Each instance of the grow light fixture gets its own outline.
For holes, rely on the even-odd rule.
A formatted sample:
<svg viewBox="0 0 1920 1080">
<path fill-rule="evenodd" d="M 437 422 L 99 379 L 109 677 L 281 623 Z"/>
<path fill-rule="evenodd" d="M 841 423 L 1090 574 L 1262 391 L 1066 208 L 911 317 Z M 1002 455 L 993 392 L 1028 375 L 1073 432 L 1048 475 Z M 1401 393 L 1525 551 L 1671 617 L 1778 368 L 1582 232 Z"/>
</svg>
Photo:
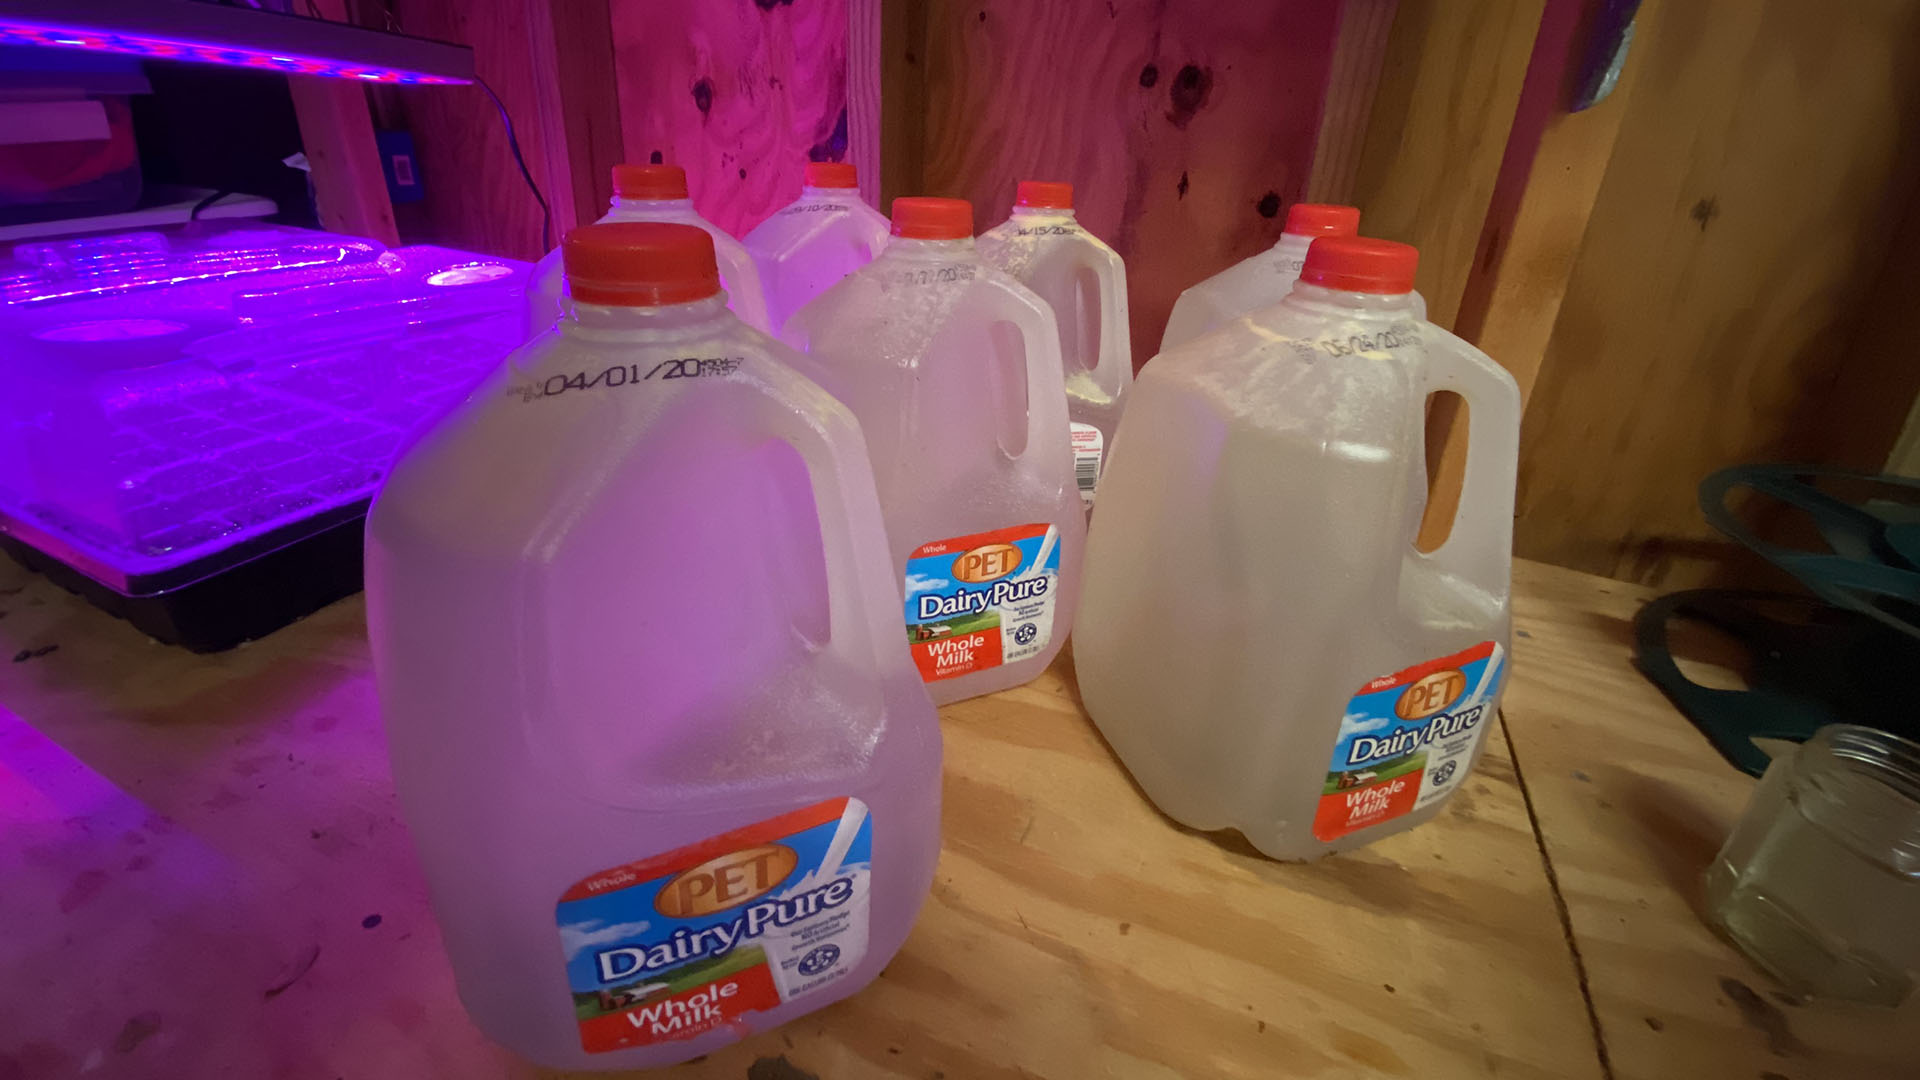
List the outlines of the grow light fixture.
<svg viewBox="0 0 1920 1080">
<path fill-rule="evenodd" d="M 150 58 L 403 85 L 448 85 L 472 83 L 474 77 L 473 52 L 467 47 L 299 16 L 188 0 L 0 0 L 0 45 L 24 45 L 120 53 Z"/>
</svg>

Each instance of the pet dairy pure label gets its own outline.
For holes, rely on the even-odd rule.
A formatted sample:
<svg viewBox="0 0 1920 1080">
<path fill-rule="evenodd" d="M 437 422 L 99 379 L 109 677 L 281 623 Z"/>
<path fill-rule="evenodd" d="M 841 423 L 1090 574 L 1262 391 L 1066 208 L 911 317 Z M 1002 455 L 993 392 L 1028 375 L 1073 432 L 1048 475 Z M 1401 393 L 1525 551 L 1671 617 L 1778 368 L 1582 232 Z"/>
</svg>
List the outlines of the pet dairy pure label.
<svg viewBox="0 0 1920 1080">
<path fill-rule="evenodd" d="M 1016 662 L 1040 654 L 1050 640 L 1059 581 L 1060 555 L 1058 530 L 1040 522 L 924 544 L 911 553 L 906 565 L 904 584 L 906 631 L 912 654 L 924 681 L 932 682 Z"/>
<path fill-rule="evenodd" d="M 1103 435 L 1096 426 L 1073 421 L 1070 425 L 1076 484 L 1083 503 L 1090 506 L 1093 502 L 1103 457 Z"/>
<path fill-rule="evenodd" d="M 1351 698 L 1342 721 L 1314 821 L 1313 834 L 1324 842 L 1382 823 L 1445 798 L 1463 780 L 1504 678 L 1504 649 L 1489 640 L 1453 655 L 1436 659 L 1369 681 Z"/>
<path fill-rule="evenodd" d="M 859 799 L 836 798 L 591 876 L 564 892 L 556 913 L 582 1045 L 589 1053 L 620 1050 L 686 1039 L 729 1027 L 745 1032 L 743 1017 L 815 992 L 850 974 L 867 950 L 873 822 Z"/>
</svg>

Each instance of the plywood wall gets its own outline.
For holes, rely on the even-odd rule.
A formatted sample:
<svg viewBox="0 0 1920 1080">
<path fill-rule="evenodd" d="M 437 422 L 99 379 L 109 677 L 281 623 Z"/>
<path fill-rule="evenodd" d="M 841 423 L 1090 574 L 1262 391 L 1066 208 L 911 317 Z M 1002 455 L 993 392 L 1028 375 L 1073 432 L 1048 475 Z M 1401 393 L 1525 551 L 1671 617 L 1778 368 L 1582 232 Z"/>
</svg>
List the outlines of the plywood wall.
<svg viewBox="0 0 1920 1080">
<path fill-rule="evenodd" d="M 1893 244 L 1920 177 L 1920 5 L 1907 0 L 1672 0 L 1646 8 L 1632 58 L 1636 81 L 1524 424 L 1516 545 L 1519 555 L 1675 588 L 1711 577 L 1727 553 L 1694 504 L 1698 480 L 1723 465 L 1756 460 L 1812 460 L 1879 468 L 1920 385 L 1912 349 L 1889 346 L 1883 299 L 1869 304 L 1883 275 L 1910 275 L 1913 248 Z"/>
<path fill-rule="evenodd" d="M 516 169 L 497 110 L 479 86 L 378 88 L 372 93 L 375 122 L 379 127 L 410 132 L 414 140 L 417 166 L 428 196 L 421 202 L 393 207 L 402 243 L 433 243 L 495 255 L 535 260 L 541 253 L 542 211 Z M 351 15 L 359 23 L 473 46 L 477 71 L 509 107 L 521 145 L 551 199 L 562 195 L 542 169 L 549 158 L 565 159 L 564 134 L 544 125 L 537 103 L 538 88 L 548 71 L 536 65 L 531 46 L 543 10 L 520 0 L 356 0 Z M 555 221 L 555 237 L 565 227 Z"/>
<path fill-rule="evenodd" d="M 909 119 L 889 120 L 885 136 L 921 139 L 919 146 L 883 148 L 890 161 L 918 164 L 919 180 L 889 177 L 891 194 L 919 193 L 969 198 L 981 229 L 1005 220 L 1020 178 L 1073 182 L 1081 223 L 1114 246 L 1128 262 L 1135 364 L 1153 355 L 1173 301 L 1182 289 L 1276 241 L 1284 208 L 1307 191 L 1343 3 L 1339 0 L 1297 0 L 1287 3 L 1222 3 L 1197 0 L 928 0 L 896 25 L 915 37 L 889 43 L 887 92 L 917 80 L 925 117 L 917 132 Z"/>
<path fill-rule="evenodd" d="M 847 0 L 610 0 L 623 143 L 629 160 L 661 160 L 686 166 L 697 209 L 738 236 L 799 195 L 804 164 L 809 160 L 846 160 L 848 151 Z"/>
<path fill-rule="evenodd" d="M 606 212 L 610 167 L 621 160 L 660 160 L 686 166 L 697 208 L 737 236 L 798 195 L 806 160 L 847 160 L 849 0 L 354 0 L 354 21 L 470 45 L 480 74 L 501 98 L 513 120 L 530 168 L 551 206 L 551 239 Z M 373 110 L 380 126 L 411 131 L 429 194 L 425 202 L 395 209 L 402 239 L 530 259 L 541 255 L 542 214 L 512 158 L 496 108 L 478 86 L 376 91 Z"/>
</svg>

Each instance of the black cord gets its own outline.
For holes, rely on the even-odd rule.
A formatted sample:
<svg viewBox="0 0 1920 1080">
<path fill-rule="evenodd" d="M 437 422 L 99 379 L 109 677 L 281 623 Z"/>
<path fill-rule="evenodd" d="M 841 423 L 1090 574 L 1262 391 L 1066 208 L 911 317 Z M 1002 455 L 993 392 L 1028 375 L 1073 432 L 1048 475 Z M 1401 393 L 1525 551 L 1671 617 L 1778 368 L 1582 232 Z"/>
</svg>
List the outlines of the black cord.
<svg viewBox="0 0 1920 1080">
<path fill-rule="evenodd" d="M 198 222 L 200 214 L 233 192 L 228 190 L 216 190 L 195 204 L 189 214 L 189 222 Z"/>
<path fill-rule="evenodd" d="M 541 239 L 541 250 L 543 254 L 551 249 L 551 213 L 548 203 L 526 164 L 512 121 L 503 102 L 485 81 L 476 75 L 475 82 L 492 100 L 499 112 L 514 160 L 524 180 L 542 210 Z"/>
</svg>

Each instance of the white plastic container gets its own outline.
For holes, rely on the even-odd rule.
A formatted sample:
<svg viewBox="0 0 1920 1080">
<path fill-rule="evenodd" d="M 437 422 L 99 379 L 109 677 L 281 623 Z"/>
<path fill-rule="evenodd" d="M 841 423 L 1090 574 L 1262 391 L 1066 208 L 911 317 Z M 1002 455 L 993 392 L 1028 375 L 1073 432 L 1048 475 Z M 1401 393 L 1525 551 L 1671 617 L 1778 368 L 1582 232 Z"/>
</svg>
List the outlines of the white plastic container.
<svg viewBox="0 0 1920 1080">
<path fill-rule="evenodd" d="M 1370 842 L 1430 819 L 1463 782 L 1493 729 L 1508 653 L 1511 531 L 1520 401 L 1512 377 L 1477 349 L 1415 316 L 1410 295 L 1415 249 L 1383 241 L 1341 238 L 1315 241 L 1302 279 L 1284 301 L 1148 363 L 1135 386 L 1106 475 L 1090 541 L 1074 660 L 1083 701 L 1102 733 L 1153 801 L 1174 819 L 1199 830 L 1235 828 L 1271 857 L 1300 860 Z M 1425 499 L 1424 414 L 1430 393 L 1458 392 L 1470 407 L 1465 486 L 1452 534 L 1430 555 L 1414 548 Z"/>
<path fill-rule="evenodd" d="M 756 263 L 766 294 L 770 324 L 777 330 L 800 308 L 848 274 L 872 261 L 886 244 L 890 228 L 887 218 L 866 204 L 859 195 L 856 166 L 844 163 L 810 162 L 806 164 L 801 198 L 764 220 L 745 237 L 744 245 Z"/>
<path fill-rule="evenodd" d="M 1165 352 L 1195 339 L 1257 309 L 1264 308 L 1285 298 L 1300 275 L 1310 243 L 1318 237 L 1356 236 L 1360 218 L 1359 209 L 1343 205 L 1296 203 L 1289 208 L 1283 232 L 1277 244 L 1183 291 L 1172 310 L 1159 350 Z M 1424 302 L 1418 312 L 1424 318 Z"/>
<path fill-rule="evenodd" d="M 608 213 L 597 222 L 655 222 L 689 224 L 703 229 L 712 238 L 727 306 L 750 327 L 770 334 L 777 328 L 768 315 L 764 289 L 756 265 L 743 244 L 696 212 L 688 193 L 687 178 L 682 166 L 658 164 L 637 165 L 621 164 L 612 169 L 615 196 Z M 562 302 L 566 282 L 562 250 L 557 248 L 540 259 L 528 281 L 526 338 L 546 332 L 565 312 Z"/>
<path fill-rule="evenodd" d="M 707 235 L 682 225 L 619 223 L 578 229 L 564 245 L 573 288 L 569 317 L 525 347 L 400 458 L 370 514 L 366 566 L 369 626 L 396 781 L 464 1004 L 482 1031 L 534 1061 L 560 1069 L 657 1067 L 693 1057 L 848 996 L 875 977 L 901 945 L 929 889 L 938 849 L 940 750 L 936 717 L 899 637 L 898 596 L 869 465 L 853 415 L 790 366 L 801 358 L 726 312 Z"/>
<path fill-rule="evenodd" d="M 976 256 L 970 205 L 961 200 L 904 198 L 893 202 L 893 239 L 880 257 L 803 308 L 787 325 L 788 339 L 808 352 L 819 382 L 853 409 L 868 440 L 887 524 L 894 573 L 906 606 L 895 632 L 905 635 L 934 702 L 945 703 L 1022 684 L 1045 670 L 1072 629 L 1086 519 L 1075 485 L 1057 328 L 1043 300 Z"/>
<path fill-rule="evenodd" d="M 1072 204 L 1072 186 L 1068 183 L 1021 181 L 1009 220 L 981 235 L 978 242 L 981 259 L 1009 273 L 1041 297 L 1052 310 L 1059 328 L 1078 490 L 1084 503 L 1091 509 L 1106 448 L 1111 444 L 1133 376 L 1125 265 L 1115 251 L 1077 223 Z"/>
</svg>

